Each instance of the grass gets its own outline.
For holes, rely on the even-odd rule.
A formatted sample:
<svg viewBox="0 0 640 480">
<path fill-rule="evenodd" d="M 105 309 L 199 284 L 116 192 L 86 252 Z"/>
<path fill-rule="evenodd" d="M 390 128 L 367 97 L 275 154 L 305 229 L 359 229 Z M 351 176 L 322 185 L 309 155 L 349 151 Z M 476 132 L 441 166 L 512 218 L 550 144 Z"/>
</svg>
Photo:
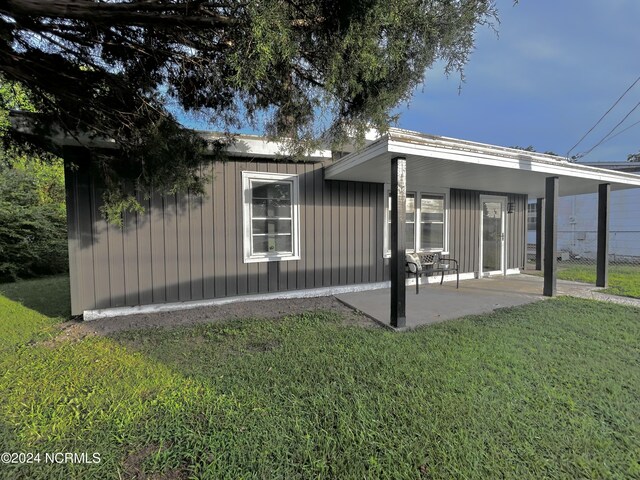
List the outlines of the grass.
<svg viewBox="0 0 640 480">
<path fill-rule="evenodd" d="M 640 265 L 609 265 L 609 287 L 603 291 L 611 294 L 631 297 L 636 298 L 640 298 Z M 558 278 L 568 280 L 595 284 L 596 278 L 596 269 L 595 265 L 574 264 L 562 264 L 558 270 Z"/>
<path fill-rule="evenodd" d="M 603 290 L 603 292 L 615 295 L 625 296 L 635 298 L 640 298 L 640 265 L 625 265 L 615 264 L 609 266 L 609 287 Z M 592 264 L 570 263 L 558 262 L 558 279 L 595 284 L 596 280 L 596 265 Z M 542 272 L 536 272 L 528 269 L 527 273 L 535 275 L 542 275 Z"/>
<path fill-rule="evenodd" d="M 334 313 L 319 312 L 276 320 L 245 320 L 182 328 L 124 332 L 110 338 L 89 338 L 74 342 L 28 342 L 27 335 L 40 336 L 54 321 L 5 298 L 0 304 L 0 318 L 24 325 L 25 334 L 4 339 L 6 346 L 0 355 L 0 451 L 100 452 L 101 463 L 86 465 L 0 465 L 0 478 L 29 478 L 213 478 L 640 478 L 640 309 L 572 298 L 560 298 L 446 323 L 403 334 L 344 326 Z"/>
<path fill-rule="evenodd" d="M 21 280 L 16 282 L 0 284 L 0 295 L 19 303 L 49 318 L 65 319 L 69 319 L 71 309 L 70 304 L 69 277 L 65 275 L 60 275 L 31 280 Z"/>
<path fill-rule="evenodd" d="M 45 336 L 53 334 L 52 326 L 70 317 L 69 281 L 67 276 L 57 276 L 33 280 L 10 283 L 0 284 L 0 316 L 2 331 L 0 335 L 0 350 L 32 340 L 41 339 Z"/>
</svg>

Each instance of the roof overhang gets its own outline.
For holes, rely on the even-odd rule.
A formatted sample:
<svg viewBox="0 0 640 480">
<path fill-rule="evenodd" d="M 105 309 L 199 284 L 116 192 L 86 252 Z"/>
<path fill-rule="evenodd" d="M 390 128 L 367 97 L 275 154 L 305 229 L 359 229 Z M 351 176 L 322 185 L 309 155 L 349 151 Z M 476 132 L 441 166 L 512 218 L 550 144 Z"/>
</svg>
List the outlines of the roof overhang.
<svg viewBox="0 0 640 480">
<path fill-rule="evenodd" d="M 398 156 L 406 158 L 408 186 L 414 185 L 527 194 L 531 197 L 544 197 L 545 177 L 559 176 L 559 194 L 563 196 L 596 192 L 599 184 L 609 183 L 612 190 L 640 187 L 640 175 L 614 171 L 572 163 L 561 157 L 442 137 L 433 136 L 397 129 L 390 129 L 388 134 L 359 151 L 349 154 L 325 169 L 325 178 L 329 180 L 342 180 L 381 183 L 389 183 L 391 174 L 391 159 Z"/>
<path fill-rule="evenodd" d="M 626 172 L 640 174 L 640 162 L 633 162 L 627 161 L 625 162 L 580 162 L 581 165 L 592 166 L 592 167 L 603 168 L 609 170 L 622 171 Z"/>
<path fill-rule="evenodd" d="M 11 126 L 14 131 L 20 134 L 31 137 L 40 136 L 51 150 L 56 147 L 75 147 L 96 148 L 110 150 L 118 150 L 119 146 L 115 139 L 96 134 L 92 135 L 86 132 L 78 132 L 70 134 L 55 124 L 47 125 L 45 129 L 40 123 L 40 115 L 29 112 L 10 111 Z M 226 134 L 222 132 L 202 131 L 195 132 L 208 142 L 222 141 L 226 142 L 225 153 L 231 157 L 237 157 L 261 159 L 280 160 L 289 158 L 287 143 L 274 141 L 262 136 L 249 134 Z M 333 153 L 331 149 L 325 146 L 309 152 L 301 160 L 308 162 L 321 162 L 333 159 Z M 343 150 L 350 152 L 355 151 L 355 145 L 343 145 Z M 370 144 L 373 133 L 369 131 L 366 139 Z M 215 151 L 214 147 L 209 147 L 208 152 L 210 153 Z"/>
<path fill-rule="evenodd" d="M 259 159 L 270 159 L 287 158 L 287 148 L 286 144 L 270 140 L 262 136 L 246 134 L 233 134 L 231 143 L 225 149 L 226 154 L 231 157 L 247 157 Z M 307 153 L 303 160 L 306 162 L 320 162 L 332 159 L 332 151 L 327 148 L 321 148 Z M 223 133 L 200 131 L 199 134 L 206 140 L 213 141 L 225 138 Z"/>
</svg>

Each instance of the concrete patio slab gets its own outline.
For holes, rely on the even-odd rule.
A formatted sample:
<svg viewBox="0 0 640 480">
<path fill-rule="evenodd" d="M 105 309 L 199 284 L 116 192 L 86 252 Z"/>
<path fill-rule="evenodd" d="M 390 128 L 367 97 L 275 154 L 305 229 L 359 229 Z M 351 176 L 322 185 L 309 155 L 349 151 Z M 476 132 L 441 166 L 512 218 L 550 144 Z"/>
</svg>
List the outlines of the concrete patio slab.
<svg viewBox="0 0 640 480">
<path fill-rule="evenodd" d="M 420 285 L 420 293 L 416 296 L 414 287 L 407 287 L 406 316 L 407 314 L 406 330 L 468 315 L 487 313 L 500 308 L 518 306 L 546 299 L 542 294 L 543 277 L 521 274 L 502 277 L 494 277 L 461 281 L 459 290 L 455 288 L 455 283 L 440 285 L 436 284 Z M 391 328 L 390 323 L 390 288 L 336 295 L 337 300 L 363 313 L 379 323 Z M 590 292 L 598 289 L 592 285 L 558 280 L 558 295 L 569 295 L 589 298 Z"/>
</svg>

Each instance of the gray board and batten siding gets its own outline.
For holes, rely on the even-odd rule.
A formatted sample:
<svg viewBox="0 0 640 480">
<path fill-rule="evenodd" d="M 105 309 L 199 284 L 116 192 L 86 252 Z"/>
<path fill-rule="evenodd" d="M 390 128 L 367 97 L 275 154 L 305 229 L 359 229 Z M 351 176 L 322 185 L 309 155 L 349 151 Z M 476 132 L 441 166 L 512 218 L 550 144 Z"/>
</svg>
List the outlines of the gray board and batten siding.
<svg viewBox="0 0 640 480">
<path fill-rule="evenodd" d="M 177 302 L 353 284 L 381 282 L 388 277 L 388 263 L 382 256 L 384 209 L 382 184 L 324 180 L 323 163 L 291 163 L 233 158 L 225 162 L 216 162 L 202 169 L 204 174 L 213 176 L 204 197 L 189 195 L 152 196 L 150 200 L 140 199 L 145 208 L 144 214 L 125 214 L 123 229 L 109 224 L 99 214 L 102 192 L 97 179 L 90 174 L 87 164 L 76 154 L 74 161 L 80 168 L 66 173 L 72 305 L 72 314 L 77 315 L 86 310 L 171 302 Z M 299 174 L 300 260 L 243 263 L 243 222 L 242 171 Z"/>
<path fill-rule="evenodd" d="M 74 163 L 78 168 L 65 169 L 72 315 L 81 315 L 85 310 L 199 300 L 324 287 L 381 282 L 389 279 L 388 260 L 383 257 L 384 213 L 384 184 L 343 181 L 324 181 L 323 162 L 282 162 L 236 158 L 202 167 L 202 174 L 214 176 L 204 197 L 189 194 L 161 196 L 155 193 L 150 199 L 139 198 L 146 211 L 142 214 L 124 213 L 123 228 L 108 224 L 101 216 L 102 189 L 97 177 L 91 174 L 86 152 L 78 149 L 66 149 L 65 160 Z M 243 218 L 242 171 L 297 174 L 299 178 L 300 260 L 245 263 L 243 255 Z M 450 193 L 450 253 L 461 261 L 461 272 L 475 272 L 478 264 L 479 204 L 479 192 L 452 189 Z M 527 197 L 522 195 L 509 195 L 509 201 L 516 201 L 516 213 L 509 215 L 507 231 L 509 245 L 508 268 L 521 268 L 524 263 L 524 241 Z"/>
</svg>

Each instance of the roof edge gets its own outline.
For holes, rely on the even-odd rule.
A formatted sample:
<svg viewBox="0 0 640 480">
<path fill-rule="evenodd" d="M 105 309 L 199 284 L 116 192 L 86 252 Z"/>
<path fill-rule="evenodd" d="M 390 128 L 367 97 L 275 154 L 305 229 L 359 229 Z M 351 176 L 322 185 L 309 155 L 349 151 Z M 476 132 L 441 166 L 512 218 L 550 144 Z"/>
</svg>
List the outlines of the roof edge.
<svg viewBox="0 0 640 480">
<path fill-rule="evenodd" d="M 565 163 L 572 163 L 565 157 L 537 152 L 533 152 L 510 147 L 507 147 L 460 139 L 423 133 L 404 129 L 394 128 L 390 128 L 388 134 L 391 140 L 403 141 L 408 143 L 437 146 L 439 147 L 481 153 L 489 153 L 494 155 L 515 158 L 519 160 L 538 159 L 549 161 Z"/>
</svg>

